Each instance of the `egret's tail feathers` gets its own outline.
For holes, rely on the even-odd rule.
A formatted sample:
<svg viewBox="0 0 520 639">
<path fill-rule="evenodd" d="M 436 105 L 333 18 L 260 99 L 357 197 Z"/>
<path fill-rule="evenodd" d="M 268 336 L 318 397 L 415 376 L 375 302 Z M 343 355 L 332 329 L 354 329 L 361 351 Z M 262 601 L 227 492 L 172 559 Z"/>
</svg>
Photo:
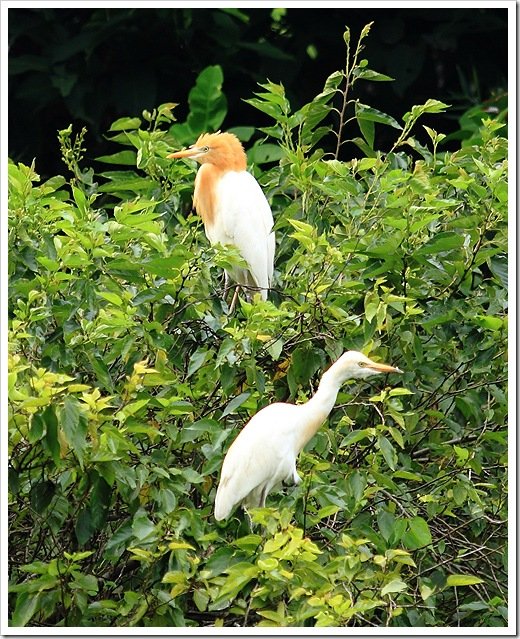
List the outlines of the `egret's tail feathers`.
<svg viewBox="0 0 520 639">
<path fill-rule="evenodd" d="M 232 498 L 229 488 L 226 491 L 226 486 L 228 486 L 228 482 L 224 481 L 219 484 L 216 495 L 214 513 L 215 519 L 218 521 L 228 518 L 235 505 L 235 501 Z"/>
</svg>

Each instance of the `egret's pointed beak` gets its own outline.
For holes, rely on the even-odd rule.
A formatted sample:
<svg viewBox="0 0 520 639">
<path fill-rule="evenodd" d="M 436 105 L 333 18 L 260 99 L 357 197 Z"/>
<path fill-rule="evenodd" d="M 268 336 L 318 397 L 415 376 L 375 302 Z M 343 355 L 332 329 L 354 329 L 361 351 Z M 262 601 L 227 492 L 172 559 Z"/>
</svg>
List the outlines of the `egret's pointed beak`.
<svg viewBox="0 0 520 639">
<path fill-rule="evenodd" d="M 192 157 L 200 153 L 200 149 L 199 149 L 195 147 L 193 147 L 180 151 L 175 152 L 168 155 L 165 157 L 174 159 L 181 158 Z"/>
<path fill-rule="evenodd" d="M 392 366 L 380 363 L 371 362 L 373 363 L 366 364 L 366 367 L 375 371 L 382 373 L 403 373 L 403 371 L 397 367 Z"/>
</svg>

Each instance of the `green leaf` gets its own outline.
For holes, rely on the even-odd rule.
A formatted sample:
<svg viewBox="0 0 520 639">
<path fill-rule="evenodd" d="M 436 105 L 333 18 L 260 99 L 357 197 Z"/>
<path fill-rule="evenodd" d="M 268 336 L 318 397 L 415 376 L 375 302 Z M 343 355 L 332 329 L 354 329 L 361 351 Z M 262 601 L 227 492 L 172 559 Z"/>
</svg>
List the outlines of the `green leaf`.
<svg viewBox="0 0 520 639">
<path fill-rule="evenodd" d="M 227 112 L 227 101 L 225 96 L 222 92 L 223 76 L 222 68 L 218 65 L 207 66 L 198 76 L 195 85 L 191 90 L 188 99 L 190 110 L 187 120 L 189 130 L 194 138 L 204 132 L 215 131 L 221 127 Z M 175 123 L 170 129 L 174 135 L 181 128 Z"/>
<path fill-rule="evenodd" d="M 149 541 L 155 537 L 156 533 L 156 529 L 154 524 L 148 517 L 144 510 L 141 509 L 135 514 L 132 525 L 132 534 L 141 542 Z"/>
<path fill-rule="evenodd" d="M 75 203 L 76 202 L 78 209 L 83 216 L 85 216 L 88 208 L 87 202 L 85 194 L 82 189 L 73 185 L 72 190 Z"/>
<path fill-rule="evenodd" d="M 369 120 L 364 119 L 360 118 L 362 119 L 358 119 L 358 125 L 362 134 L 370 148 L 373 149 L 374 145 L 375 127 L 374 122 Z"/>
<path fill-rule="evenodd" d="M 366 429 L 354 430 L 347 435 L 340 443 L 341 448 L 349 446 L 365 439 L 372 439 L 375 435 L 377 431 L 373 428 L 368 428 Z"/>
<path fill-rule="evenodd" d="M 214 577 L 220 575 L 225 572 L 234 564 L 238 563 L 241 560 L 236 557 L 236 550 L 228 545 L 217 548 L 208 559 L 205 566 L 205 571 L 208 577 Z"/>
<path fill-rule="evenodd" d="M 274 361 L 278 360 L 281 354 L 284 345 L 284 341 L 281 338 L 277 338 L 273 343 L 269 345 L 266 349 Z"/>
<path fill-rule="evenodd" d="M 388 542 L 391 547 L 394 547 L 401 542 L 402 539 L 407 527 L 407 519 L 396 519 L 395 521 L 393 530 Z"/>
<path fill-rule="evenodd" d="M 313 518 L 316 523 L 321 520 L 330 516 L 338 512 L 341 508 L 337 505 L 332 504 L 319 509 L 316 514 L 314 518 Z"/>
<path fill-rule="evenodd" d="M 108 482 L 99 474 L 94 481 L 91 496 L 89 501 L 90 507 L 91 520 L 95 530 L 100 530 L 105 522 L 110 508 L 112 489 Z"/>
<path fill-rule="evenodd" d="M 75 523 L 75 534 L 79 545 L 82 546 L 86 544 L 96 531 L 96 525 L 90 509 L 89 507 L 84 507 L 79 513 Z"/>
<path fill-rule="evenodd" d="M 123 301 L 120 296 L 114 293 L 108 292 L 97 292 L 97 295 L 102 298 L 117 306 L 121 306 L 123 303 Z"/>
<path fill-rule="evenodd" d="M 88 352 L 87 355 L 88 360 L 96 376 L 96 380 L 99 385 L 110 392 L 114 390 L 112 379 L 108 367 L 100 355 L 94 352 Z"/>
<path fill-rule="evenodd" d="M 497 317 L 486 315 L 479 315 L 481 314 L 475 316 L 475 323 L 484 328 L 489 330 L 496 331 L 501 329 L 504 323 L 503 319 Z"/>
<path fill-rule="evenodd" d="M 179 400 L 174 402 L 170 402 L 168 405 L 170 415 L 182 415 L 189 414 L 193 412 L 194 408 L 192 403 L 186 400 Z"/>
<path fill-rule="evenodd" d="M 408 395 L 412 395 L 415 393 L 414 392 L 406 388 L 398 387 L 397 388 L 393 388 L 389 390 L 389 393 L 388 393 L 390 397 Z"/>
<path fill-rule="evenodd" d="M 262 144 L 257 144 L 250 148 L 247 153 L 249 163 L 256 164 L 256 165 L 278 161 L 283 157 L 283 150 L 280 146 L 267 143 Z"/>
<path fill-rule="evenodd" d="M 331 92 L 336 93 L 344 77 L 343 73 L 339 71 L 336 71 L 330 74 L 325 82 L 322 94 L 327 95 Z"/>
<path fill-rule="evenodd" d="M 248 104 L 268 115 L 277 121 L 283 120 L 284 118 L 279 105 L 275 104 L 255 98 L 243 100 Z"/>
<path fill-rule="evenodd" d="M 303 118 L 302 139 L 306 144 L 309 140 L 309 137 L 320 122 L 327 117 L 332 110 L 333 107 L 329 103 L 333 98 L 336 93 L 336 88 L 329 88 L 313 99 L 313 101 L 305 105 L 299 112 Z"/>
<path fill-rule="evenodd" d="M 392 593 L 401 592 L 407 588 L 407 584 L 399 579 L 394 579 L 388 583 L 382 588 L 381 592 L 381 596 Z"/>
<path fill-rule="evenodd" d="M 377 516 L 377 521 L 379 529 L 385 541 L 389 541 L 393 533 L 395 525 L 395 516 L 388 511 L 383 509 L 384 510 L 380 510 Z"/>
<path fill-rule="evenodd" d="M 58 423 L 55 412 L 54 407 L 50 405 L 45 408 L 42 414 L 42 417 L 46 426 L 46 434 L 44 440 L 44 448 L 50 453 L 53 460 L 56 465 L 60 465 L 60 446 L 58 438 Z"/>
<path fill-rule="evenodd" d="M 365 69 L 356 69 L 354 75 L 356 79 L 361 79 L 373 81 L 393 81 L 394 78 L 384 74 L 368 69 L 364 68 Z"/>
<path fill-rule="evenodd" d="M 497 255 L 488 260 L 488 265 L 492 273 L 505 289 L 508 287 L 508 262 L 507 257 Z"/>
<path fill-rule="evenodd" d="M 143 267 L 147 272 L 166 278 L 171 278 L 176 277 L 180 268 L 184 266 L 186 262 L 186 257 L 182 254 L 178 254 L 176 255 L 172 255 L 168 257 L 153 258 L 142 263 Z"/>
<path fill-rule="evenodd" d="M 351 142 L 355 144 L 367 157 L 376 157 L 376 152 L 368 145 L 364 139 L 359 137 L 351 138 Z"/>
<path fill-rule="evenodd" d="M 98 584 L 98 580 L 94 575 L 90 575 L 86 574 L 76 573 L 74 578 L 73 587 L 80 590 L 85 592 L 90 596 L 96 595 L 99 589 Z"/>
<path fill-rule="evenodd" d="M 365 477 L 360 472 L 356 470 L 352 474 L 348 480 L 348 488 L 356 504 L 359 504 L 363 498 L 364 492 L 367 485 L 367 481 Z"/>
<path fill-rule="evenodd" d="M 246 550 L 255 550 L 259 547 L 263 540 L 261 535 L 255 534 L 249 534 L 244 537 L 238 538 L 234 543 L 237 547 Z"/>
<path fill-rule="evenodd" d="M 115 562 L 126 549 L 132 537 L 132 526 L 131 522 L 127 521 L 122 523 L 107 541 L 103 556 L 107 561 Z"/>
<path fill-rule="evenodd" d="M 216 420 L 208 418 L 204 418 L 183 427 L 179 440 L 180 443 L 185 443 L 189 441 L 194 441 L 203 435 L 213 435 L 222 431 L 222 424 Z"/>
<path fill-rule="evenodd" d="M 378 162 L 376 158 L 370 157 L 365 157 L 367 158 L 362 158 L 357 162 L 356 166 L 356 170 L 359 172 L 367 171 L 373 168 Z"/>
<path fill-rule="evenodd" d="M 279 565 L 279 561 L 273 557 L 269 557 L 265 559 L 260 559 L 256 562 L 258 566 L 261 570 L 271 572 L 269 571 L 275 570 Z"/>
<path fill-rule="evenodd" d="M 389 440 L 383 436 L 379 436 L 378 439 L 378 446 L 381 451 L 386 462 L 391 470 L 395 470 L 397 462 L 397 455 L 393 446 Z"/>
<path fill-rule="evenodd" d="M 457 574 L 455 575 L 451 575 L 447 577 L 446 584 L 448 586 L 456 587 L 459 586 L 464 586 L 475 585 L 480 583 L 484 583 L 484 580 L 478 577 L 470 575 L 464 574 Z"/>
<path fill-rule="evenodd" d="M 66 396 L 60 412 L 60 423 L 66 440 L 76 456 L 82 468 L 83 468 L 84 453 L 87 446 L 86 438 L 88 425 L 86 416 L 80 409 L 79 403 L 73 396 Z"/>
<path fill-rule="evenodd" d="M 489 606 L 490 605 L 485 602 L 479 601 L 476 601 L 460 605 L 459 609 L 461 610 L 478 611 L 489 610 Z"/>
<path fill-rule="evenodd" d="M 227 570 L 228 576 L 222 586 L 220 593 L 219 593 L 221 597 L 226 596 L 234 597 L 241 591 L 244 586 L 257 576 L 260 570 L 259 567 L 246 562 L 242 562 L 233 566 Z"/>
<path fill-rule="evenodd" d="M 392 491 L 397 492 L 398 488 L 397 486 L 388 475 L 388 473 L 384 474 L 385 473 L 380 473 L 374 470 L 371 470 L 371 473 L 378 484 Z"/>
<path fill-rule="evenodd" d="M 123 176 L 118 176 L 113 173 L 103 173 L 102 176 L 106 177 L 110 180 L 108 183 L 100 185 L 97 189 L 101 192 L 108 193 L 119 193 L 129 191 L 138 194 L 156 186 L 153 181 L 146 177 L 146 178 L 137 176 L 124 179 Z"/>
<path fill-rule="evenodd" d="M 20 477 L 18 472 L 14 468 L 10 467 L 8 469 L 8 488 L 9 492 L 13 495 L 17 495 L 20 489 Z"/>
<path fill-rule="evenodd" d="M 393 477 L 396 478 L 400 478 L 415 481 L 419 481 L 421 482 L 425 480 L 419 475 L 419 474 L 408 471 L 399 470 L 394 473 Z"/>
<path fill-rule="evenodd" d="M 236 409 L 240 406 L 250 397 L 251 393 L 249 392 L 243 392 L 237 396 L 232 399 L 228 404 L 222 414 L 222 418 L 236 411 Z"/>
<path fill-rule="evenodd" d="M 123 117 L 116 120 L 110 127 L 109 131 L 121 131 L 139 129 L 141 122 L 140 118 L 134 117 Z"/>
<path fill-rule="evenodd" d="M 392 117 L 385 113 L 359 102 L 356 102 L 355 107 L 355 115 L 358 122 L 361 120 L 366 120 L 384 124 L 400 130 L 402 129 L 401 125 Z"/>
<path fill-rule="evenodd" d="M 192 354 L 189 360 L 187 375 L 189 377 L 193 375 L 207 360 L 211 358 L 212 354 L 211 352 L 202 348 L 199 348 Z"/>
<path fill-rule="evenodd" d="M 43 480 L 34 485 L 31 489 L 30 494 L 30 500 L 32 508 L 39 514 L 42 515 L 50 504 L 56 492 L 56 486 L 51 480 Z"/>
<path fill-rule="evenodd" d="M 415 517 L 408 521 L 409 528 L 403 536 L 403 542 L 409 549 L 414 550 L 431 544 L 432 542 L 431 532 L 427 523 L 422 517 Z"/>
<path fill-rule="evenodd" d="M 425 601 L 433 594 L 435 593 L 435 587 L 432 587 L 426 584 L 421 584 L 420 586 L 420 590 L 421 598 Z"/>
<path fill-rule="evenodd" d="M 137 153 L 132 150 L 125 150 L 109 155 L 98 156 L 96 159 L 99 162 L 110 164 L 114 164 L 134 166 L 135 167 L 137 163 Z"/>
<path fill-rule="evenodd" d="M 425 244 L 415 251 L 415 255 L 432 255 L 446 252 L 460 248 L 464 242 L 464 238 L 460 235 L 456 233 L 448 231 L 439 233 L 426 242 Z"/>
<path fill-rule="evenodd" d="M 40 600 L 41 596 L 40 593 L 26 592 L 22 592 L 17 595 L 15 609 L 11 619 L 9 625 L 15 627 L 23 627 L 27 625 L 41 605 Z"/>
<path fill-rule="evenodd" d="M 307 387 L 311 378 L 324 364 L 324 355 L 322 351 L 316 348 L 310 348 L 306 345 L 295 349 L 292 354 L 291 358 L 291 362 L 288 373 L 288 380 L 292 394 L 294 394 L 298 385 Z"/>
<path fill-rule="evenodd" d="M 193 593 L 193 600 L 197 608 L 200 612 L 204 612 L 207 608 L 210 599 L 210 595 L 201 589 L 196 589 Z"/>
<path fill-rule="evenodd" d="M 46 433 L 46 425 L 44 417 L 41 413 L 35 413 L 32 417 L 31 423 L 31 427 L 28 436 L 28 441 L 31 443 L 41 440 Z"/>
<path fill-rule="evenodd" d="M 439 113 L 444 111 L 452 105 L 447 104 L 435 99 L 428 99 L 425 104 L 419 107 L 426 113 Z"/>
<path fill-rule="evenodd" d="M 204 480 L 203 476 L 192 468 L 187 467 L 182 470 L 182 476 L 190 483 L 195 484 L 200 483 Z"/>
</svg>

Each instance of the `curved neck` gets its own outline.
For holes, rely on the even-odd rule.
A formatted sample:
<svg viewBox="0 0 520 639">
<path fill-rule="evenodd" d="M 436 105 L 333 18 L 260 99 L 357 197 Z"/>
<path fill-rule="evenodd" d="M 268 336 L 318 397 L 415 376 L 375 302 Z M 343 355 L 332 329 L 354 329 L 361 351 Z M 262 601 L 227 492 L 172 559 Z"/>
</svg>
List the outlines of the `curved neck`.
<svg viewBox="0 0 520 639">
<path fill-rule="evenodd" d="M 323 375 L 317 391 L 311 399 L 301 406 L 305 424 L 297 436 L 297 448 L 298 452 L 303 449 L 307 442 L 314 436 L 328 416 L 335 404 L 340 387 L 345 380 L 333 364 Z"/>
</svg>

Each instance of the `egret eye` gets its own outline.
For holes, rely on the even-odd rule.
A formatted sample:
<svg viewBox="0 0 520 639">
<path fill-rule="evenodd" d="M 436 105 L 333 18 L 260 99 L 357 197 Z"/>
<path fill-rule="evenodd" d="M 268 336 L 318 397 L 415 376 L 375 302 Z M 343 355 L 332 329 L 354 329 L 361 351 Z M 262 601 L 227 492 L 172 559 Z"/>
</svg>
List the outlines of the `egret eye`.
<svg viewBox="0 0 520 639">
<path fill-rule="evenodd" d="M 201 148 L 202 152 L 207 153 L 209 150 L 209 146 L 205 146 Z"/>
<path fill-rule="evenodd" d="M 367 366 L 366 362 L 360 361 L 359 360 L 358 365 L 359 367 L 363 368 Z"/>
</svg>

